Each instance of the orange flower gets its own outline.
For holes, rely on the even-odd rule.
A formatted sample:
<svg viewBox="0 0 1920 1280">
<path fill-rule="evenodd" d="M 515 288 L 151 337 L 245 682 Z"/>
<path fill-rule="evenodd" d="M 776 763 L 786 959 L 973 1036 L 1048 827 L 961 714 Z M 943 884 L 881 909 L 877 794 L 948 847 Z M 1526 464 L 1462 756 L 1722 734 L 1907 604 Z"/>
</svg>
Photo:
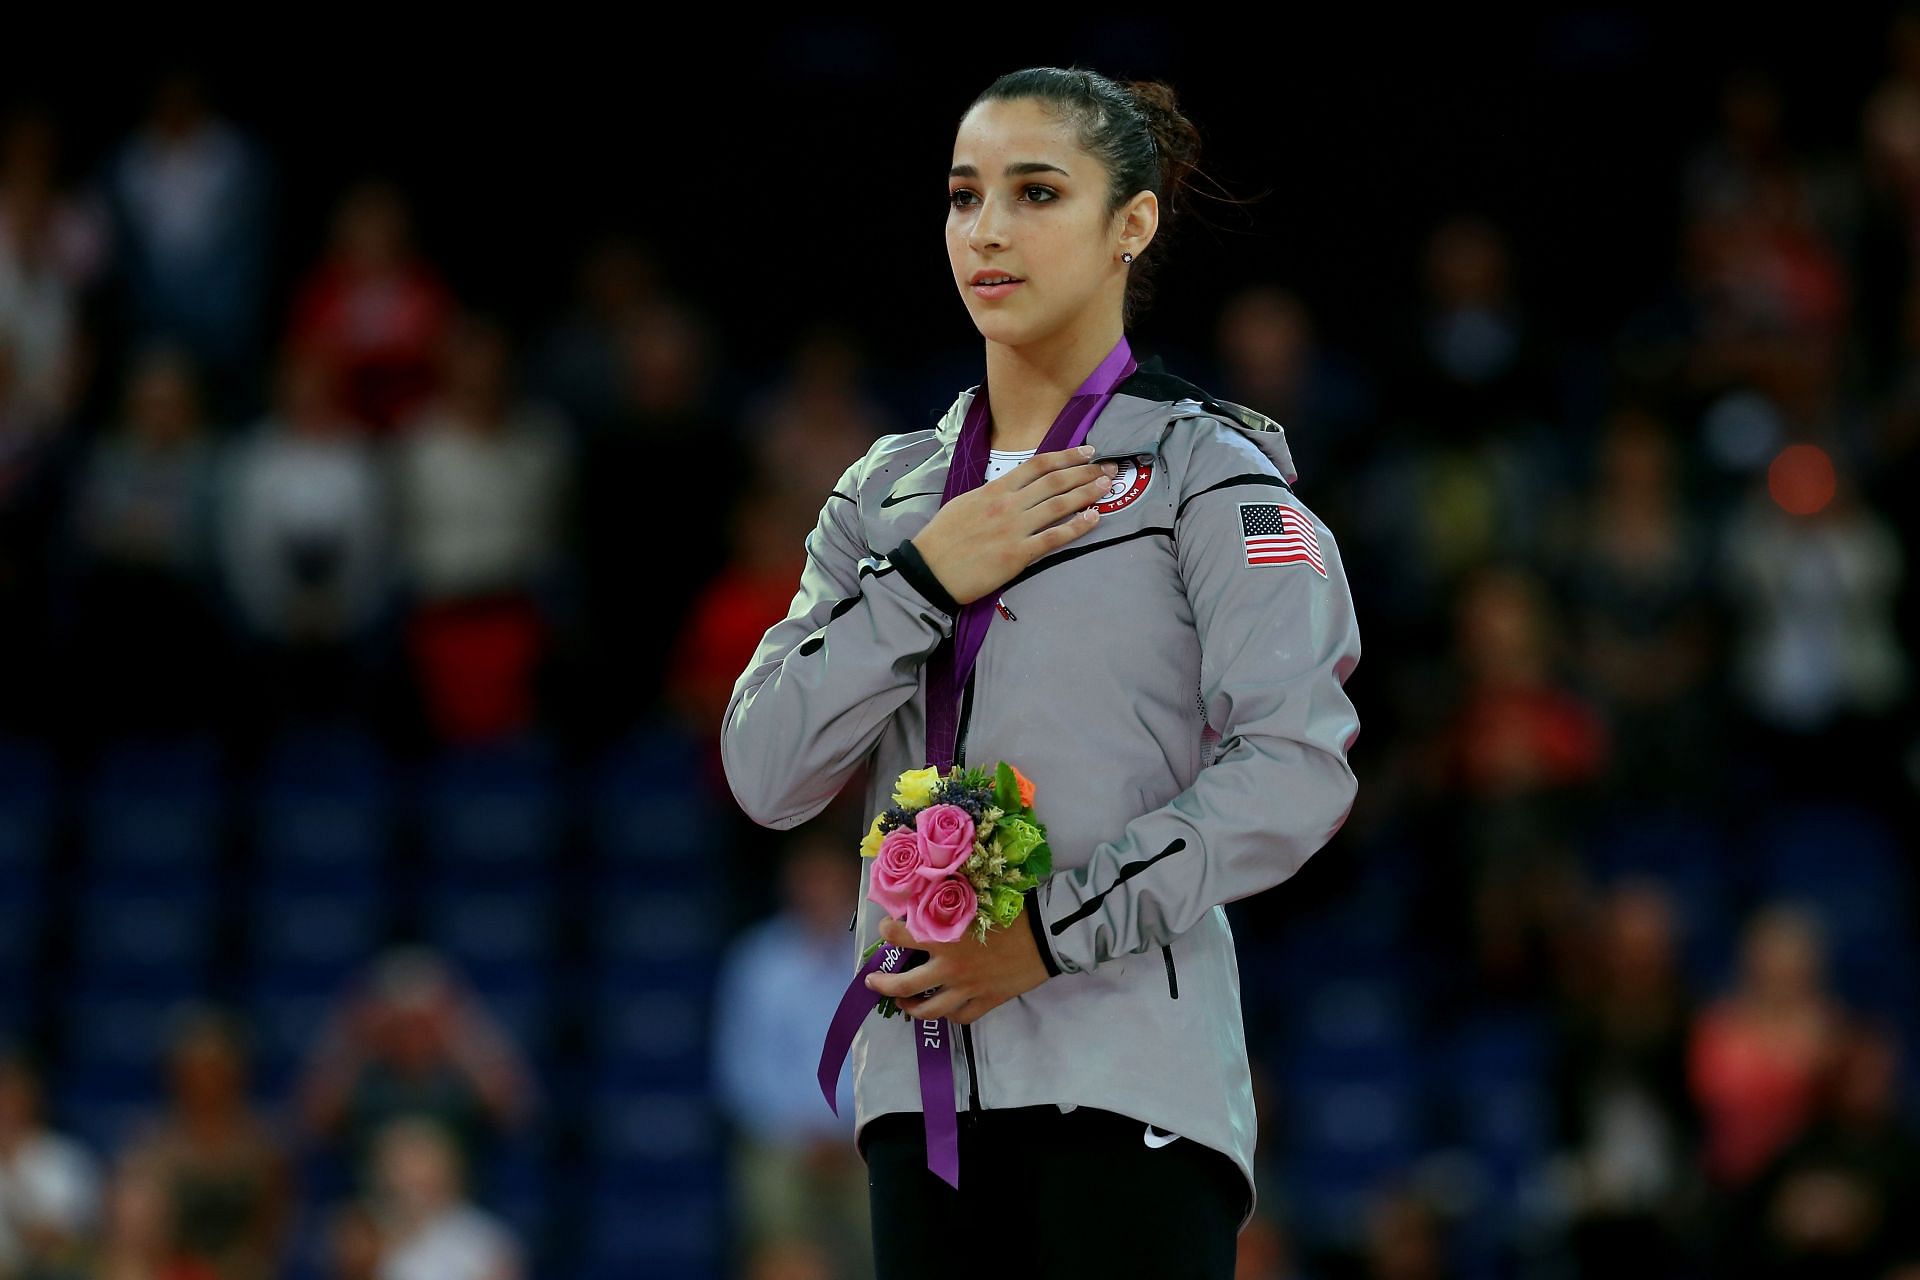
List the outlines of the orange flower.
<svg viewBox="0 0 1920 1280">
<path fill-rule="evenodd" d="M 1010 764 L 1009 767 L 1015 776 L 1020 802 L 1024 808 L 1032 808 L 1035 786 L 1017 767 Z"/>
</svg>

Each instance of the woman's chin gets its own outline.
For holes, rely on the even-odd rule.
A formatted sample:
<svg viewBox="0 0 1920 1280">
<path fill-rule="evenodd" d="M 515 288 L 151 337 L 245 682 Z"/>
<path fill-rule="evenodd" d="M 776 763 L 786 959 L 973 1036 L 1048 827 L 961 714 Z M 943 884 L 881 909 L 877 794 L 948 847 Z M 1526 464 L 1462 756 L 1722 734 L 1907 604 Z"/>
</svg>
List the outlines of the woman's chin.
<svg viewBox="0 0 1920 1280">
<path fill-rule="evenodd" d="M 978 331 L 986 340 L 1008 346 L 1019 346 L 1032 341 L 1039 328 L 1030 318 L 1016 318 L 979 309 L 972 311 L 972 318 Z"/>
</svg>

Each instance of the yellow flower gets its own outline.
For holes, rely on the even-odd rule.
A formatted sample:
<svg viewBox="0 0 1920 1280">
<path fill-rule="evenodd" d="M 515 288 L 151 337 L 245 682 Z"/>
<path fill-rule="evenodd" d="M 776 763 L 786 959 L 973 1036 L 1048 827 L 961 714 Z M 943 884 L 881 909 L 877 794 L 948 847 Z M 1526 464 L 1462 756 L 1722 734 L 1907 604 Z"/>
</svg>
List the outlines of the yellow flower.
<svg viewBox="0 0 1920 1280">
<path fill-rule="evenodd" d="M 861 841 L 860 848 L 860 855 L 865 858 L 871 858 L 876 856 L 884 837 L 881 828 L 882 815 L 876 815 L 868 831 Z"/>
<path fill-rule="evenodd" d="M 940 778 L 939 771 L 933 767 L 904 771 L 896 784 L 892 797 L 895 804 L 904 808 L 922 808 L 931 803 L 933 786 Z"/>
</svg>

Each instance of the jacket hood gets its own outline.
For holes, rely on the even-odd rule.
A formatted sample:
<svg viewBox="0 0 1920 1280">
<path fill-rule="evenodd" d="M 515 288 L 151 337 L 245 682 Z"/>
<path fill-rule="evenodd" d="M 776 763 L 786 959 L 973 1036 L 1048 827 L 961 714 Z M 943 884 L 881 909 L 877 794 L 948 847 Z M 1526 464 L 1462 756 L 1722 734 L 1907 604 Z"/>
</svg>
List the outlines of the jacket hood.
<svg viewBox="0 0 1920 1280">
<path fill-rule="evenodd" d="M 1192 411 L 1190 402 L 1178 407 L 1191 410 L 1170 420 L 1174 422 L 1195 417 L 1212 417 L 1238 428 L 1271 460 L 1282 477 L 1290 486 L 1297 481 L 1297 475 L 1282 425 L 1269 417 L 1249 407 L 1215 398 L 1209 398 L 1201 402 L 1198 411 Z"/>
</svg>

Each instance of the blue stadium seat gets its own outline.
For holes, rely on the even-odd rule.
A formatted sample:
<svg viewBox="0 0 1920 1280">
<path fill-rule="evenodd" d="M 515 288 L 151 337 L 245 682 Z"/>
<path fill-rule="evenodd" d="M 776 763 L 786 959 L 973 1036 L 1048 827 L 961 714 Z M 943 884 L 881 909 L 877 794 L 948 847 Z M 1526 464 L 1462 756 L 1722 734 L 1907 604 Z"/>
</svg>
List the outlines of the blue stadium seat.
<svg viewBox="0 0 1920 1280">
<path fill-rule="evenodd" d="M 1920 996 L 1920 981 L 1913 964 L 1887 964 L 1888 955 L 1913 955 L 1920 943 L 1912 913 L 1912 876 L 1895 833 L 1880 819 L 1865 810 L 1842 804 L 1801 804 L 1781 812 L 1763 826 L 1759 838 L 1760 891 L 1766 901 L 1798 903 L 1818 918 L 1826 935 L 1830 969 L 1837 992 L 1852 1005 L 1877 1013 L 1896 1014 Z"/>
<path fill-rule="evenodd" d="M 383 898 L 360 892 L 334 890 L 299 892 L 273 886 L 254 894 L 248 926 L 251 956 L 256 970 L 304 978 L 315 977 L 335 986 L 365 965 L 384 945 L 387 928 L 387 905 Z"/>
<path fill-rule="evenodd" d="M 618 1177 L 603 1173 L 599 1190 L 593 1200 L 588 1233 L 586 1275 L 593 1280 L 624 1280 L 643 1275 L 652 1280 L 715 1280 L 722 1271 L 726 1216 L 723 1191 L 706 1186 L 668 1185 L 639 1198 L 627 1191 Z"/>
<path fill-rule="evenodd" d="M 553 975 L 548 968 L 523 968 L 496 971 L 476 970 L 468 975 L 479 998 L 507 1035 L 536 1065 L 546 1061 L 553 1042 L 559 1013 Z"/>
<path fill-rule="evenodd" d="M 103 1150 L 118 1150 L 135 1121 L 158 1106 L 163 1090 L 163 1059 L 175 1016 L 182 1006 L 204 994 L 196 987 L 130 989 L 105 982 L 85 982 L 62 1003 L 69 1065 L 48 1078 L 58 1112 L 78 1134 Z"/>
<path fill-rule="evenodd" d="M 1408 995 L 1396 974 L 1311 980 L 1297 987 L 1287 1006 L 1291 1024 L 1288 1040 L 1302 1051 L 1359 1048 L 1411 1054 L 1419 1032 Z"/>
<path fill-rule="evenodd" d="M 495 1153 L 480 1171 L 474 1189 L 478 1203 L 501 1217 L 521 1241 L 530 1246 L 544 1236 L 552 1201 L 549 1194 L 550 1172 L 545 1153 L 533 1143 L 518 1141 Z"/>
<path fill-rule="evenodd" d="M 270 1093 L 280 1092 L 290 1083 L 334 1006 L 386 940 L 389 910 L 383 898 L 359 892 L 332 890 L 301 892 L 266 886 L 253 896 L 248 923 L 249 959 L 245 1000 L 253 1038 L 255 1067 L 263 1088 Z"/>
<path fill-rule="evenodd" d="M 315 728 L 290 732 L 275 743 L 262 770 L 254 812 L 256 838 L 266 883 L 282 887 L 377 893 L 394 835 L 396 790 L 389 765 L 377 743 L 364 734 L 350 729 Z"/>
<path fill-rule="evenodd" d="M 223 824 L 223 788 L 218 751 L 210 740 L 191 738 L 174 741 L 139 741 L 119 744 L 107 751 L 87 789 L 84 814 L 85 836 L 90 872 L 157 885 L 173 884 L 185 878 L 210 876 L 218 857 Z"/>
<path fill-rule="evenodd" d="M 631 1192 L 646 1187 L 660 1189 L 716 1175 L 724 1156 L 721 1126 L 705 1081 L 677 1088 L 602 1088 L 591 1096 L 588 1155 L 593 1166 Z"/>
<path fill-rule="evenodd" d="M 675 727 L 650 727 L 636 733 L 604 756 L 593 779 L 594 841 L 608 863 L 622 879 L 643 878 L 652 885 L 711 882 L 719 876 L 724 829 L 696 771 L 700 746 Z"/>
<path fill-rule="evenodd" d="M 14 900 L 0 897 L 0 1020 L 7 1020 L 5 1016 L 11 1002 L 17 1001 L 23 1007 L 30 990 L 41 937 L 41 920 L 45 913 L 42 904 L 28 899 Z"/>
<path fill-rule="evenodd" d="M 1361 1238 L 1367 1206 L 1383 1184 L 1405 1173 L 1422 1149 L 1428 1136 L 1425 1093 L 1415 1057 L 1402 1051 L 1355 1047 L 1336 1049 L 1319 1048 L 1289 1056 L 1279 1071 L 1282 1139 L 1277 1163 L 1303 1239 L 1314 1245 L 1351 1248 Z"/>
<path fill-rule="evenodd" d="M 1823 804 L 1803 803 L 1783 810 L 1762 825 L 1758 834 L 1769 890 L 1817 889 L 1838 883 L 1853 893 L 1860 885 L 1889 890 L 1904 890 L 1910 878 L 1897 837 L 1885 821 L 1865 809 L 1842 803 Z"/>
<path fill-rule="evenodd" d="M 592 927 L 597 953 L 619 963 L 673 960 L 692 955 L 714 963 L 727 942 L 728 926 L 718 887 L 681 884 L 660 886 L 641 883 L 628 886 L 610 886 L 596 895 Z"/>
<path fill-rule="evenodd" d="M 50 1084 L 50 1099 L 61 1128 L 96 1152 L 120 1152 L 158 1110 L 163 1100 L 157 1079 L 149 1082 L 132 1079 L 121 1072 L 104 1072 L 82 1065 L 59 1074 Z"/>
<path fill-rule="evenodd" d="M 42 873 L 50 854 L 57 808 L 58 773 L 50 756 L 44 751 L 18 740 L 0 740 L 0 903 L 35 903 L 39 898 Z"/>
<path fill-rule="evenodd" d="M 1554 1033 L 1544 1020 L 1530 1012 L 1488 1012 L 1475 1016 L 1448 1031 L 1437 1050 L 1441 1072 L 1435 1080 L 1434 1103 L 1440 1117 L 1437 1127 L 1448 1142 L 1447 1157 L 1458 1162 L 1454 1175 L 1463 1196 L 1452 1239 L 1463 1266 L 1470 1274 L 1502 1274 L 1517 1245 L 1539 1224 L 1530 1219 L 1530 1207 L 1540 1202 L 1531 1192 L 1553 1150 L 1554 1111 L 1549 1076 Z"/>
<path fill-rule="evenodd" d="M 75 965 L 82 978 L 97 977 L 128 990 L 168 992 L 199 986 L 211 957 L 216 913 L 210 885 L 203 881 L 183 881 L 162 889 L 131 888 L 111 882 L 90 885 L 80 905 L 74 948 Z"/>
<path fill-rule="evenodd" d="M 342 991 L 336 987 L 300 986 L 270 974 L 255 979 L 246 997 L 245 1013 L 250 1036 L 251 1059 L 258 1090 L 262 1096 L 286 1098 L 296 1083 L 308 1057 L 338 1005 Z"/>
<path fill-rule="evenodd" d="M 424 906 L 425 940 L 445 955 L 524 1050 L 538 1058 L 546 1053 L 560 1011 L 555 1006 L 554 899 L 545 888 L 535 886 L 516 892 L 440 889 L 433 892 Z"/>
<path fill-rule="evenodd" d="M 544 890 L 467 889 L 441 883 L 431 888 L 424 906 L 425 939 L 468 971 L 545 964 L 553 947 L 553 898 Z"/>
<path fill-rule="evenodd" d="M 1452 1031 L 1446 1050 L 1445 1100 L 1460 1133 L 1494 1178 L 1501 1201 L 1511 1203 L 1522 1179 L 1550 1154 L 1553 1139 L 1549 1073 L 1553 1040 L 1550 1028 L 1532 1015 L 1488 1015 L 1473 1019 Z"/>
<path fill-rule="evenodd" d="M 599 1000 L 591 1022 L 596 1040 L 599 1078 L 606 1085 L 645 1089 L 697 1087 L 708 1079 L 710 982 L 702 985 L 658 971 L 623 974 L 617 971 L 602 976 Z"/>
<path fill-rule="evenodd" d="M 539 882 L 548 875 L 563 833 L 563 797 L 552 746 L 534 738 L 496 745 L 449 750 L 430 767 L 422 797 L 422 819 L 428 858 L 439 874 L 456 873 L 475 884 L 514 885 Z"/>
</svg>

